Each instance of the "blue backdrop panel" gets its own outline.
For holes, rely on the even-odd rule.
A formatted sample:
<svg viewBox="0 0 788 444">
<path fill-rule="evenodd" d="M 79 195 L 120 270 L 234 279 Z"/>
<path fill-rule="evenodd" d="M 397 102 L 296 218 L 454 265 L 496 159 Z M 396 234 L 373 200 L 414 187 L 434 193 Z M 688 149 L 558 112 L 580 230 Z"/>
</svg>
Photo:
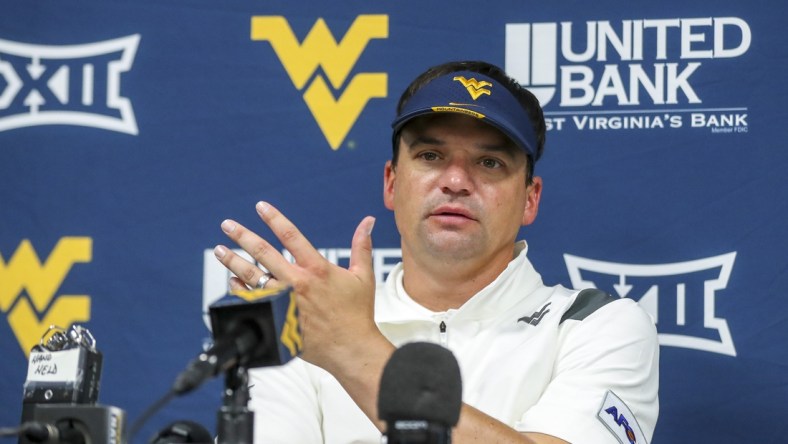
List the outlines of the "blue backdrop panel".
<svg viewBox="0 0 788 444">
<path fill-rule="evenodd" d="M 399 257 L 399 241 L 391 214 L 381 204 L 382 167 L 390 155 L 390 123 L 400 91 L 426 67 L 453 59 L 483 59 L 501 65 L 540 96 L 550 125 L 545 155 L 536 168 L 546 183 L 538 220 L 521 232 L 530 245 L 530 255 L 546 282 L 578 287 L 593 285 L 619 296 L 637 299 L 657 322 L 661 345 L 661 414 L 653 442 L 784 442 L 788 388 L 788 326 L 786 238 L 788 157 L 783 136 L 786 119 L 788 54 L 781 20 L 786 8 L 781 2 L 667 1 L 643 4 L 567 1 L 549 7 L 536 1 L 341 2 L 230 1 L 0 1 L 0 335 L 0 425 L 18 424 L 29 350 L 49 324 L 81 323 L 93 332 L 106 358 L 100 402 L 124 408 L 132 420 L 167 390 L 176 375 L 209 338 L 203 308 L 226 290 L 226 274 L 210 253 L 214 245 L 226 242 L 218 224 L 231 217 L 270 236 L 255 214 L 254 203 L 263 198 L 279 206 L 329 259 L 345 265 L 355 225 L 368 213 L 379 218 L 374 235 L 376 271 L 381 280 Z M 216 381 L 170 404 L 146 425 L 143 440 L 172 419 L 193 419 L 214 430 L 222 383 Z"/>
</svg>

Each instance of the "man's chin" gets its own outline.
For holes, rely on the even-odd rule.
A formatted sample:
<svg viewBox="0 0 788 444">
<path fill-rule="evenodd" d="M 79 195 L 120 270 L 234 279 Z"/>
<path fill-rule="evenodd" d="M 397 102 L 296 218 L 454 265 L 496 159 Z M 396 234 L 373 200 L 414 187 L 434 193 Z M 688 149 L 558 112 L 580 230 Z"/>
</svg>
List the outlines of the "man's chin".
<svg viewBox="0 0 788 444">
<path fill-rule="evenodd" d="M 450 260 L 460 260 L 479 256 L 479 254 L 483 249 L 485 243 L 480 237 L 471 237 L 466 234 L 455 232 L 443 232 L 430 236 L 427 242 L 428 250 L 435 256 Z"/>
</svg>

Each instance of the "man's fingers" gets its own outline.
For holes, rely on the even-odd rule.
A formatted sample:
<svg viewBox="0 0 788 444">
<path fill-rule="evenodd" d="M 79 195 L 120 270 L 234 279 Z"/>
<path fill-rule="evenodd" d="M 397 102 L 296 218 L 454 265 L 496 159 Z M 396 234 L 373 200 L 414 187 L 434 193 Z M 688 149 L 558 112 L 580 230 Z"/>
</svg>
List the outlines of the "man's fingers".
<svg viewBox="0 0 788 444">
<path fill-rule="evenodd" d="M 264 287 L 259 287 L 259 285 L 246 285 L 242 280 L 237 277 L 231 277 L 229 280 L 229 286 L 230 290 L 234 291 L 239 290 L 246 290 L 258 288 L 270 288 L 277 287 L 279 284 L 277 280 L 273 278 L 269 279 L 266 283 Z"/>
<path fill-rule="evenodd" d="M 250 288 L 245 285 L 243 281 L 236 277 L 232 277 L 229 281 L 229 286 L 230 290 L 234 291 L 241 290 L 247 290 Z"/>
<path fill-rule="evenodd" d="M 237 222 L 228 219 L 222 222 L 221 227 L 225 234 L 273 274 L 281 279 L 287 276 L 287 271 L 290 263 L 269 243 Z M 247 284 L 254 287 L 264 272 L 249 267 L 256 267 L 233 253 L 227 248 L 220 246 L 215 251 L 217 258 L 229 269 L 238 276 Z"/>
<path fill-rule="evenodd" d="M 270 281 L 276 280 L 276 286 L 280 283 L 296 285 L 300 277 L 305 277 L 299 269 L 319 270 L 327 271 L 329 263 L 311 244 L 303 235 L 296 226 L 275 208 L 266 202 L 258 202 L 256 209 L 260 216 L 296 260 L 297 265 L 292 264 L 267 241 L 235 221 L 229 219 L 222 222 L 221 226 L 226 235 L 274 276 Z M 358 226 L 354 235 L 351 248 L 350 271 L 358 277 L 369 282 L 374 281 L 371 256 L 371 232 L 375 221 L 373 217 L 366 217 Z M 238 282 L 231 281 L 231 285 L 256 287 L 264 273 L 259 267 L 240 257 L 222 245 L 215 247 L 214 253 L 221 263 L 239 278 Z"/>
<path fill-rule="evenodd" d="M 359 224 L 354 234 L 351 245 L 351 255 L 350 259 L 349 270 L 356 275 L 365 279 L 374 279 L 372 256 L 372 242 L 371 235 L 375 222 L 375 218 L 371 216 L 367 216 Z"/>
<path fill-rule="evenodd" d="M 245 284 L 254 288 L 260 278 L 264 273 L 258 266 L 241 257 L 223 245 L 219 245 L 214 248 L 214 254 L 221 263 L 236 276 L 241 285 Z"/>
<path fill-rule="evenodd" d="M 280 212 L 270 204 L 261 201 L 256 204 L 256 209 L 259 215 L 282 243 L 285 248 L 291 253 L 298 263 L 304 265 L 308 265 L 310 261 L 322 259 L 322 257 L 295 225 L 290 221 Z"/>
</svg>

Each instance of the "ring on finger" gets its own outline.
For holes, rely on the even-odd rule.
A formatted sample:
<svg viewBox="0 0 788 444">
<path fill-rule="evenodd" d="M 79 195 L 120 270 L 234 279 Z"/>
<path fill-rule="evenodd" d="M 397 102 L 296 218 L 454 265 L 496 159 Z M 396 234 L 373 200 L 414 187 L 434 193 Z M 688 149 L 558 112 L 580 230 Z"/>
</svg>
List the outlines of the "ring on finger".
<svg viewBox="0 0 788 444">
<path fill-rule="evenodd" d="M 257 283 L 257 288 L 264 288 L 268 281 L 274 277 L 271 273 L 265 272 L 259 279 Z"/>
</svg>

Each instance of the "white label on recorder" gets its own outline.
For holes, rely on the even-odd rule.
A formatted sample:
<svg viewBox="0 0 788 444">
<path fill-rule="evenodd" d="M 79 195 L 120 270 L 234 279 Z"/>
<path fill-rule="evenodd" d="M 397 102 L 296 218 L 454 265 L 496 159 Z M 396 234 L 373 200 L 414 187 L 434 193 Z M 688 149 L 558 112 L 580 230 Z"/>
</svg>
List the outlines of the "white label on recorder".
<svg viewBox="0 0 788 444">
<path fill-rule="evenodd" d="M 29 359 L 29 363 L 27 377 L 27 381 L 44 382 L 76 382 L 79 374 L 80 355 L 81 351 L 78 347 L 73 349 L 51 352 L 31 352 Z"/>
</svg>

